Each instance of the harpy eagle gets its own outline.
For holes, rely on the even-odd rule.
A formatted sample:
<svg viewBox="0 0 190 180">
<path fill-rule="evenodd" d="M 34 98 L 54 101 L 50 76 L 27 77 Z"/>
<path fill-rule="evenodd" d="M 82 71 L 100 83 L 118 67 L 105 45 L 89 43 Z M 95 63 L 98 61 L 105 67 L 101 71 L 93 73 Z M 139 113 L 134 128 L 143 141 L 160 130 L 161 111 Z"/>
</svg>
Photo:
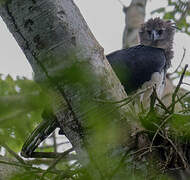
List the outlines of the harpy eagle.
<svg viewBox="0 0 190 180">
<path fill-rule="evenodd" d="M 140 45 L 139 45 L 126 49 L 119 50 L 110 54 L 106 56 L 113 69 L 124 87 L 127 94 L 132 94 L 130 93 L 135 92 L 139 89 L 146 88 L 153 85 L 156 89 L 158 96 L 161 97 L 165 85 L 166 71 L 170 67 L 171 61 L 173 57 L 173 40 L 176 26 L 175 28 L 174 24 L 170 21 L 164 21 L 159 18 L 155 18 L 149 20 L 141 26 L 139 31 Z M 152 93 L 152 89 L 146 97 L 141 98 L 149 98 Z"/>
</svg>

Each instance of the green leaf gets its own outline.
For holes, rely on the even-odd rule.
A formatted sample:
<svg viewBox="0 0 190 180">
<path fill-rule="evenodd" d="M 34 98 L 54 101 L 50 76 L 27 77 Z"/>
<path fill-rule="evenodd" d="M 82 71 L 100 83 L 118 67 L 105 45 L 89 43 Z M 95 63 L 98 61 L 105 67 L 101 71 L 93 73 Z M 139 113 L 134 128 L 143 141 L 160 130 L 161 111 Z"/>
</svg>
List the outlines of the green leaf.
<svg viewBox="0 0 190 180">
<path fill-rule="evenodd" d="M 140 113 L 139 119 L 140 117 L 140 121 L 144 128 L 153 132 L 155 132 L 158 128 L 158 127 L 161 123 L 163 121 L 163 117 L 158 113 L 155 111 L 151 111 L 146 114 L 142 113 L 141 115 Z"/>
<path fill-rule="evenodd" d="M 0 140 L 7 143 L 14 151 L 19 152 L 24 141 L 29 134 L 36 126 L 42 120 L 41 116 L 43 109 L 51 106 L 51 96 L 41 89 L 38 84 L 31 80 L 24 78 L 20 78 L 20 77 L 15 80 L 9 75 L 4 79 L 0 75 Z"/>
<path fill-rule="evenodd" d="M 181 140 L 185 140 L 190 138 L 190 130 L 189 132 L 190 126 L 190 114 L 173 114 L 169 121 L 168 122 L 169 128 L 170 126 L 170 131 L 171 131 L 174 137 L 178 137 Z"/>
</svg>

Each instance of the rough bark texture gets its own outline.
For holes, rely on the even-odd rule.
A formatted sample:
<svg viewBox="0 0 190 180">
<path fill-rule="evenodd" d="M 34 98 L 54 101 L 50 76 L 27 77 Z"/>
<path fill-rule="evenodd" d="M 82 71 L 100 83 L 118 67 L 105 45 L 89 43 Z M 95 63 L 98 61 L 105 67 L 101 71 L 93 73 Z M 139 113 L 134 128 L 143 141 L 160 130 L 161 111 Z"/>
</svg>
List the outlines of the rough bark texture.
<svg viewBox="0 0 190 180">
<path fill-rule="evenodd" d="M 12 1 L 8 1 L 0 7 L 0 12 L 1 16 L 26 56 L 32 67 L 35 74 L 35 80 L 38 82 L 50 81 L 56 91 L 54 95 L 55 105 L 54 109 L 63 131 L 77 151 L 82 153 L 83 140 L 84 136 L 84 127 L 85 115 L 87 115 L 89 111 L 96 111 L 97 106 L 91 107 L 92 110 L 81 109 L 80 106 L 84 104 L 86 105 L 94 102 L 94 99 L 115 100 L 120 100 L 126 97 L 126 95 L 119 81 L 113 72 L 104 55 L 103 49 L 98 43 L 89 29 L 86 23 L 82 17 L 79 10 L 73 2 L 72 0 L 43 0 L 39 1 L 33 0 L 16 0 Z M 76 57 L 74 61 L 80 64 L 85 63 L 90 71 L 91 75 L 96 77 L 96 83 L 89 83 L 88 87 L 90 90 L 85 90 L 85 86 L 77 81 L 71 84 L 66 81 L 58 80 L 56 78 L 57 74 L 58 73 L 66 71 L 68 67 L 72 66 L 73 62 L 73 56 Z M 125 127 L 125 135 L 122 134 L 123 141 L 127 141 L 132 129 L 132 123 L 124 118 L 124 113 L 127 107 L 123 107 L 118 113 L 118 117 L 112 117 L 109 122 L 122 122 L 122 127 Z M 58 81 L 54 84 L 54 77 Z M 87 99 L 89 102 L 85 103 Z"/>
<path fill-rule="evenodd" d="M 6 158 L 0 155 L 0 162 L 1 160 L 0 169 L 0 180 L 3 180 L 8 179 L 12 176 L 11 175 L 20 171 L 22 170 L 17 166 L 15 166 L 8 164 L 11 163 L 15 164 L 18 162 L 14 159 L 15 160 L 8 158 Z M 6 163 L 7 161 L 7 165 Z M 2 163 L 3 162 L 5 163 Z"/>
</svg>

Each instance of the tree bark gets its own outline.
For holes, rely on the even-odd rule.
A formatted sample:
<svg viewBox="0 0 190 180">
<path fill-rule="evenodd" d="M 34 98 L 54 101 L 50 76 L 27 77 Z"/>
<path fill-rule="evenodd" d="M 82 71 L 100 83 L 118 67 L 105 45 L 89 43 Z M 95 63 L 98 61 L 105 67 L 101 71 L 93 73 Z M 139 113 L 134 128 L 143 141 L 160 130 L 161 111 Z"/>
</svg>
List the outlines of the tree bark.
<svg viewBox="0 0 190 180">
<path fill-rule="evenodd" d="M 39 1 L 33 0 L 15 0 L 6 2 L 0 6 L 0 14 L 12 34 L 21 48 L 30 63 L 35 74 L 35 80 L 40 83 L 49 82 L 53 88 L 54 110 L 61 127 L 63 131 L 78 153 L 82 160 L 86 159 L 88 161 L 86 150 L 84 145 L 86 141 L 90 142 L 89 135 L 91 132 L 86 131 L 86 128 L 93 126 L 99 119 L 94 117 L 93 122 L 87 123 L 87 117 L 91 111 L 91 117 L 95 111 L 98 115 L 106 106 L 106 103 L 99 103 L 99 98 L 104 101 L 117 101 L 127 97 L 122 86 L 112 70 L 104 55 L 103 49 L 98 43 L 89 29 L 80 12 L 72 0 L 43 0 Z M 128 111 L 127 105 L 114 111 L 118 114 L 109 117 L 109 123 L 112 123 L 122 131 L 118 131 L 119 141 L 115 142 L 116 145 L 130 142 L 131 132 L 139 126 L 126 117 L 124 112 Z M 93 77 L 93 81 L 88 81 L 87 85 L 76 78 L 70 82 L 70 78 L 65 73 L 74 64 L 79 64 L 80 68 L 90 71 L 89 76 Z M 98 103 L 93 103 L 96 99 Z M 104 120 L 102 115 L 100 119 Z M 105 131 L 102 131 L 102 136 Z"/>
<path fill-rule="evenodd" d="M 10 178 L 12 174 L 17 173 L 22 170 L 21 169 L 21 168 L 15 165 L 16 166 L 11 165 L 11 163 L 14 164 L 20 164 L 14 159 L 6 158 L 0 155 L 0 179 L 1 180 L 9 179 Z"/>
<path fill-rule="evenodd" d="M 126 7 L 124 5 L 123 10 L 123 11 L 125 14 L 125 27 L 123 35 L 123 48 L 128 48 L 138 44 L 139 42 L 138 37 L 138 33 L 140 26 L 140 25 L 144 23 L 145 15 L 145 11 L 147 0 L 132 0 L 130 6 Z"/>
</svg>

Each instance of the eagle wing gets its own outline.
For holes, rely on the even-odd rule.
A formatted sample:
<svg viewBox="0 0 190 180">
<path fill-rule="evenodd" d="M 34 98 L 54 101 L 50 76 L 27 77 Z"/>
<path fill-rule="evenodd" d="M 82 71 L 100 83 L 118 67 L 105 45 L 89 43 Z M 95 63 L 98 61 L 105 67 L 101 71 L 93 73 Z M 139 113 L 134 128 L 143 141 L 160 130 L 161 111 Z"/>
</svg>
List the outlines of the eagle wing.
<svg viewBox="0 0 190 180">
<path fill-rule="evenodd" d="M 119 50 L 110 54 L 106 56 L 113 69 L 120 80 L 126 91 L 128 95 L 129 94 L 148 84 L 152 83 L 157 84 L 157 88 L 164 88 L 166 68 L 166 59 L 164 50 L 159 48 L 150 47 L 150 46 L 139 45 L 129 48 L 130 49 L 125 49 Z M 158 89 L 157 93 L 162 91 L 163 90 Z"/>
</svg>

